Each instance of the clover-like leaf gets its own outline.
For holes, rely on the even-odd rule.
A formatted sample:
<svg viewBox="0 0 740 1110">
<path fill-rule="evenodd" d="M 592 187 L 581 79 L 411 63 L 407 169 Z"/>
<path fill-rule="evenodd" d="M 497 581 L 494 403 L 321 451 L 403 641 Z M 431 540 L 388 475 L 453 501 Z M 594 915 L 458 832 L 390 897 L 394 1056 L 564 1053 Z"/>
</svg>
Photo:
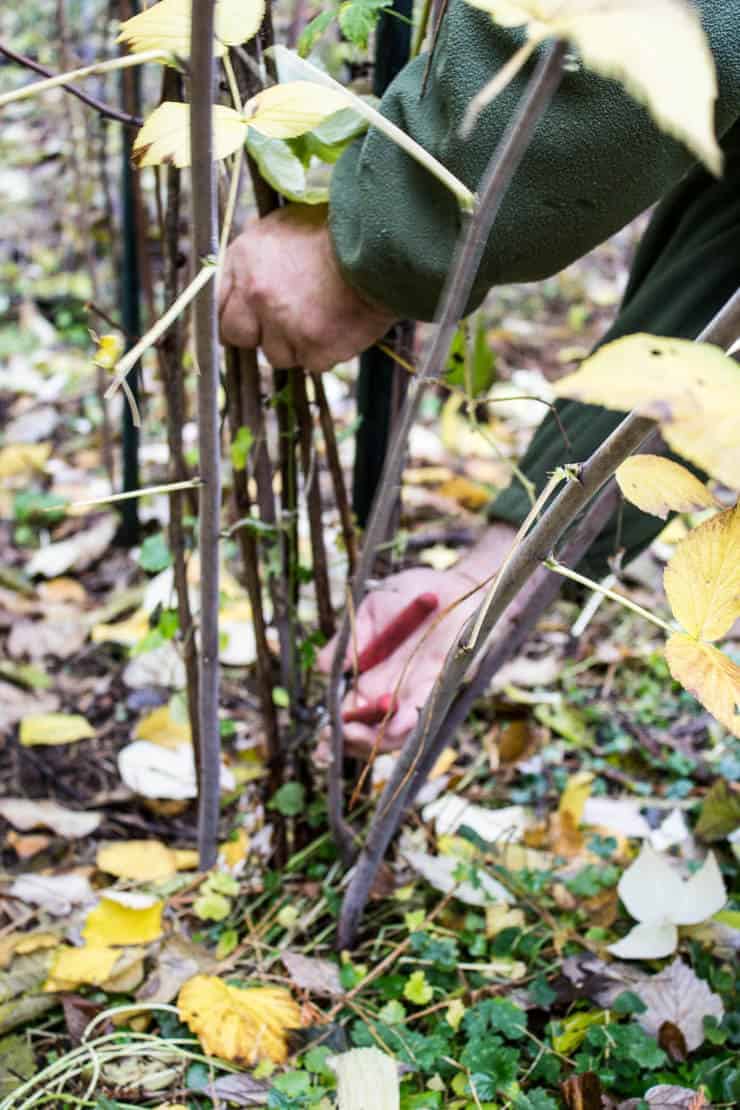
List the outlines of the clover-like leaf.
<svg viewBox="0 0 740 1110">
<path fill-rule="evenodd" d="M 618 80 L 632 97 L 644 105 L 660 128 L 681 141 L 715 174 L 721 173 L 722 155 L 714 133 L 714 106 L 717 95 L 717 81 L 713 59 L 699 13 L 687 0 L 572 0 L 468 0 L 474 6 L 489 12 L 496 23 L 508 27 L 525 26 L 530 49 L 550 37 L 565 39 L 575 47 L 587 68 L 605 77 Z M 522 51 L 517 69 L 527 57 Z"/>
<path fill-rule="evenodd" d="M 155 49 L 160 49 L 181 57 L 188 57 L 190 53 L 191 23 L 191 0 L 160 0 L 146 10 L 121 23 L 118 40 L 135 53 Z M 252 38 L 258 30 L 264 16 L 265 0 L 217 0 L 215 14 L 214 54 L 219 57 L 224 54 L 227 46 L 240 44 Z"/>
<path fill-rule="evenodd" d="M 157 107 L 146 120 L 139 132 L 133 145 L 132 156 L 138 167 L 171 163 L 180 169 L 189 166 L 191 161 L 190 140 L 190 105 L 166 101 Z M 213 155 L 215 160 L 221 160 L 238 149 L 246 139 L 247 127 L 242 115 L 233 109 L 222 105 L 214 105 L 213 110 Z"/>
<path fill-rule="evenodd" d="M 624 497 L 643 511 L 664 519 L 672 512 L 686 513 L 712 507 L 719 507 L 717 500 L 705 485 L 685 467 L 665 457 L 648 454 L 639 454 L 629 458 L 618 467 L 615 476 Z"/>
</svg>

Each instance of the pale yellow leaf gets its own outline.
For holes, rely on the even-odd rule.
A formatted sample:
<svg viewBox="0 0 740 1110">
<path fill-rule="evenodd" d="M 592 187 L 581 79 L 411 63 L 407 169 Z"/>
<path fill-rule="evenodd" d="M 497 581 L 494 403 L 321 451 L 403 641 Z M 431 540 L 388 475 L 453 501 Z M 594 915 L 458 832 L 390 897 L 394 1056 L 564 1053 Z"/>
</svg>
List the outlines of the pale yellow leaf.
<svg viewBox="0 0 740 1110">
<path fill-rule="evenodd" d="M 292 138 L 312 130 L 330 115 L 348 106 L 347 98 L 339 91 L 310 81 L 299 80 L 272 86 L 252 98 L 245 106 L 245 112 L 249 125 L 268 137 L 282 139 Z"/>
<path fill-rule="evenodd" d="M 397 1065 L 393 1058 L 374 1047 L 356 1048 L 330 1059 L 330 1064 L 337 1077 L 337 1110 L 397 1110 L 400 1105 L 400 1091 Z"/>
<path fill-rule="evenodd" d="M 737 433 L 737 415 L 740 410 L 740 374 L 736 363 L 715 346 L 679 339 L 658 337 L 642 333 L 619 339 L 602 347 L 575 372 L 560 380 L 555 387 L 555 394 L 623 412 L 632 409 L 659 422 L 665 440 L 673 450 L 733 488 L 740 488 L 740 437 Z"/>
<path fill-rule="evenodd" d="M 48 992 L 74 990 L 82 984 L 101 985 L 109 978 L 118 959 L 119 953 L 116 949 L 102 945 L 86 945 L 82 947 L 61 946 L 43 989 Z"/>
<path fill-rule="evenodd" d="M 714 105 L 718 94 L 714 61 L 697 9 L 684 0 L 494 0 L 468 0 L 474 6 L 489 12 L 497 23 L 509 27 L 525 25 L 529 42 L 538 43 L 552 36 L 568 40 L 576 48 L 587 68 L 601 75 L 618 81 L 634 99 L 645 106 L 661 129 L 681 141 L 717 176 L 722 170 L 722 155 L 714 133 Z"/>
<path fill-rule="evenodd" d="M 570 776 L 559 802 L 558 811 L 561 816 L 566 816 L 571 819 L 574 829 L 582 823 L 585 804 L 590 794 L 594 776 L 591 772 L 579 772 Z"/>
<path fill-rule="evenodd" d="M 142 607 L 123 621 L 95 624 L 91 630 L 91 638 L 93 643 L 113 643 L 132 648 L 150 632 L 149 615 Z"/>
<path fill-rule="evenodd" d="M 140 167 L 170 163 L 180 168 L 189 166 L 191 157 L 190 144 L 190 109 L 188 104 L 165 101 L 151 113 L 138 133 L 132 151 L 133 161 Z M 246 138 L 247 127 L 242 115 L 234 109 L 216 104 L 213 109 L 213 155 L 215 160 L 223 159 L 238 149 Z"/>
<path fill-rule="evenodd" d="M 719 503 L 704 484 L 686 468 L 668 458 L 647 454 L 640 454 L 628 458 L 617 470 L 615 476 L 624 497 L 643 511 L 664 519 L 672 512 L 687 513 L 710 507 L 719 507 Z"/>
<path fill-rule="evenodd" d="M 124 346 L 123 338 L 118 334 L 106 334 L 98 337 L 98 344 L 94 359 L 94 364 L 106 370 L 113 370 L 120 357 L 123 352 Z"/>
<path fill-rule="evenodd" d="M 740 738 L 740 668 L 725 654 L 709 644 L 700 642 L 682 634 L 675 634 L 669 638 L 664 650 L 672 676 L 696 697 L 715 718 L 719 721 L 735 736 Z"/>
<path fill-rule="evenodd" d="M 82 935 L 90 946 L 145 944 L 161 936 L 163 902 L 149 896 L 127 892 L 107 891 L 96 906 L 88 914 Z"/>
<path fill-rule="evenodd" d="M 740 505 L 721 513 L 693 529 L 678 545 L 664 573 L 664 587 L 674 615 L 691 637 L 712 642 L 723 636 L 740 616 Z"/>
<path fill-rule="evenodd" d="M 180 853 L 155 840 L 133 840 L 112 843 L 101 846 L 98 850 L 96 864 L 99 869 L 120 878 L 143 882 L 160 880 L 171 877 L 179 870 L 197 866 L 197 854 L 188 851 Z"/>
<path fill-rule="evenodd" d="M 0 449 L 0 480 L 4 480 L 36 470 L 42 470 L 51 453 L 52 443 L 18 444 L 8 444 Z"/>
<path fill-rule="evenodd" d="M 485 487 L 461 475 L 457 475 L 442 483 L 437 491 L 440 495 L 458 502 L 465 508 L 474 511 L 479 510 L 491 502 L 491 491 Z"/>
<path fill-rule="evenodd" d="M 250 1066 L 263 1058 L 282 1064 L 288 1056 L 287 1031 L 301 1026 L 300 1008 L 287 991 L 278 987 L 243 989 L 229 986 L 215 976 L 199 975 L 186 982 L 179 993 L 178 1004 L 180 1019 L 198 1036 L 204 1050 L 209 1054 Z"/>
<path fill-rule="evenodd" d="M 250 846 L 250 839 L 245 827 L 240 827 L 235 838 L 221 844 L 219 848 L 219 862 L 230 869 L 236 868 L 243 863 L 248 854 Z"/>
<path fill-rule="evenodd" d="M 136 727 L 134 734 L 136 739 L 148 741 L 170 749 L 174 749 L 191 742 L 191 729 L 189 723 L 177 720 L 173 717 L 171 706 L 167 704 L 152 711 L 141 718 Z"/>
<path fill-rule="evenodd" d="M 26 716 L 20 723 L 20 744 L 26 747 L 59 745 L 94 738 L 95 732 L 83 716 L 63 713 L 49 713 Z"/>
<path fill-rule="evenodd" d="M 51 933 L 45 932 L 28 933 L 12 932 L 0 938 L 0 969 L 7 967 L 14 956 L 27 955 L 39 950 L 57 947 L 60 938 Z"/>
<path fill-rule="evenodd" d="M 191 30 L 191 0 L 161 0 L 146 10 L 122 23 L 117 41 L 121 42 L 134 52 L 161 49 L 182 57 L 189 57 Z M 215 30 L 214 53 L 218 57 L 225 53 L 225 46 L 240 44 L 252 38 L 262 22 L 265 7 L 264 0 L 217 0 L 215 14 Z"/>
</svg>

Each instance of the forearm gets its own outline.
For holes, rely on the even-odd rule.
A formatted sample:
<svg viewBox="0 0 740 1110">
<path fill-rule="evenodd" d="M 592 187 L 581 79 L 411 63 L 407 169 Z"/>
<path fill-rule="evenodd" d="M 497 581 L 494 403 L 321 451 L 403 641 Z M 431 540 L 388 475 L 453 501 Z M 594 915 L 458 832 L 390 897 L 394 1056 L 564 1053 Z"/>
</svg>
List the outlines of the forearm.
<svg viewBox="0 0 740 1110">
<path fill-rule="evenodd" d="M 655 128 L 644 109 L 613 83 L 580 70 L 567 73 L 508 192 L 489 242 L 468 308 L 476 307 L 493 284 L 536 280 L 560 270 L 648 207 L 681 177 L 692 161 L 684 148 Z M 345 154 L 335 169 L 330 210 L 333 239 L 345 278 L 356 288 L 405 317 L 427 319 L 433 316 L 461 224 L 455 198 L 429 174 L 379 132 L 373 130 Z M 513 112 L 532 69 L 528 68 L 482 113 L 469 140 L 460 138 L 460 124 L 469 101 L 511 55 L 521 41 L 519 33 L 497 28 L 486 15 L 457 0 L 450 0 L 425 95 L 420 95 L 427 57 L 415 59 L 391 86 L 381 104 L 384 112 L 474 190 Z M 740 27 L 736 5 L 704 0 L 701 7 L 718 66 L 722 92 L 716 120 L 721 134 L 740 112 Z"/>
</svg>

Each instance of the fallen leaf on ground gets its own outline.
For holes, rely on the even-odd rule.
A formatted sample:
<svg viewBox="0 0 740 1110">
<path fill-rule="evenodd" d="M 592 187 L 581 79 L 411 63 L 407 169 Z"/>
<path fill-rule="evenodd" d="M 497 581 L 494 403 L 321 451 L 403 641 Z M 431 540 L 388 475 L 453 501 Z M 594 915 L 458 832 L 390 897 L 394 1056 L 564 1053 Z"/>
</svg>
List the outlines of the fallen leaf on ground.
<svg viewBox="0 0 740 1110">
<path fill-rule="evenodd" d="M 123 781 L 132 791 L 146 798 L 176 800 L 186 800 L 197 797 L 197 783 L 193 748 L 189 745 L 183 745 L 175 749 L 169 749 L 145 740 L 137 740 L 121 749 L 118 755 L 118 769 Z M 227 767 L 221 766 L 221 785 L 223 790 L 231 790 L 235 785 L 233 775 Z"/>
<path fill-rule="evenodd" d="M 522 806 L 516 805 L 494 810 L 469 803 L 463 797 L 452 794 L 446 794 L 425 807 L 422 814 L 424 821 L 434 821 L 437 836 L 456 833 L 463 826 L 470 828 L 483 840 L 489 843 L 520 840 L 525 830 L 533 824 L 532 815 Z"/>
<path fill-rule="evenodd" d="M 178 690 L 184 689 L 186 684 L 185 665 L 174 644 L 169 641 L 153 649 L 136 656 L 127 664 L 122 676 L 125 685 L 132 689 L 138 689 L 162 687 Z"/>
<path fill-rule="evenodd" d="M 629 799 L 614 799 L 598 797 L 589 797 L 585 802 L 583 814 L 583 824 L 601 827 L 608 832 L 621 836 L 635 838 L 648 838 L 651 834 L 651 828 L 645 818 L 640 814 L 640 804 Z"/>
<path fill-rule="evenodd" d="M 4 1037 L 0 1043 L 0 1100 L 4 1100 L 10 1093 L 35 1074 L 37 1069 L 31 1039 L 23 1034 Z"/>
<path fill-rule="evenodd" d="M 216 969 L 217 962 L 206 950 L 180 935 L 174 935 L 163 940 L 160 948 L 155 957 L 155 966 L 146 981 L 137 992 L 137 1000 L 155 1003 L 168 1003 L 175 999 L 181 988 L 187 981 L 202 973 L 208 974 Z"/>
<path fill-rule="evenodd" d="M 0 448 L 0 480 L 6 480 L 35 470 L 38 471 L 42 470 L 51 453 L 52 443 L 23 444 L 15 443 Z"/>
<path fill-rule="evenodd" d="M 134 731 L 135 738 L 152 742 L 167 748 L 174 749 L 191 742 L 191 728 L 189 722 L 178 721 L 173 717 L 171 707 L 169 703 L 153 710 L 140 719 Z"/>
<path fill-rule="evenodd" d="M 301 1010 L 285 989 L 268 987 L 242 989 L 230 986 L 214 976 L 198 975 L 183 986 L 178 997 L 178 1009 L 181 1020 L 196 1034 L 207 1053 L 247 1065 L 253 1065 L 261 1059 L 268 1059 L 282 1064 L 288 1055 L 287 1032 L 301 1026 Z"/>
<path fill-rule="evenodd" d="M 119 951 L 111 947 L 86 945 L 81 947 L 64 946 L 58 949 L 43 990 L 48 992 L 71 991 L 76 989 L 82 984 L 101 985 L 110 977 L 119 955 Z"/>
<path fill-rule="evenodd" d="M 54 916 L 66 916 L 71 913 L 73 906 L 83 905 L 94 900 L 94 893 L 88 879 L 83 876 L 75 874 L 49 875 L 39 875 L 30 873 L 16 878 L 10 889 L 11 895 L 27 903 L 39 906 Z"/>
<path fill-rule="evenodd" d="M 608 947 L 608 951 L 621 958 L 636 959 L 658 958 L 669 955 L 674 951 L 678 940 L 677 926 L 698 924 L 710 918 L 724 906 L 728 895 L 714 854 L 710 852 L 699 870 L 685 881 L 666 857 L 655 852 L 649 844 L 644 844 L 638 857 L 623 874 L 618 885 L 618 893 L 629 914 L 639 922 L 624 939 Z"/>
<path fill-rule="evenodd" d="M 27 692 L 10 683 L 0 681 L 0 732 L 11 728 L 24 718 L 31 715 L 47 714 L 55 711 L 60 703 L 57 695 L 44 691 Z"/>
<path fill-rule="evenodd" d="M 95 737 L 95 732 L 83 716 L 63 713 L 30 714 L 21 721 L 19 737 L 21 745 L 27 747 L 61 745 Z"/>
<path fill-rule="evenodd" d="M 656 1085 L 645 1092 L 641 1099 L 635 1098 L 624 1101 L 618 1105 L 617 1110 L 636 1110 L 646 1102 L 650 1110 L 708 1110 L 710 1104 L 702 1092 L 687 1088 L 671 1085 Z"/>
<path fill-rule="evenodd" d="M 197 1088 L 193 1093 L 204 1094 L 211 1098 L 216 1106 L 222 1102 L 230 1106 L 245 1107 L 266 1106 L 268 1102 L 270 1084 L 254 1078 L 248 1074 L 235 1074 L 221 1076 L 205 1088 Z M 180 1110 L 188 1110 L 184 1106 Z M 167 1110 L 163 1107 L 158 1110 Z"/>
<path fill-rule="evenodd" d="M 150 632 L 149 615 L 144 608 L 135 611 L 133 615 L 122 621 L 96 624 L 92 627 L 90 635 L 93 643 L 114 643 L 129 647 L 134 647 Z"/>
<path fill-rule="evenodd" d="M 45 827 L 68 839 L 82 838 L 88 836 L 98 828 L 104 815 L 97 811 L 82 812 L 70 810 L 50 800 L 35 800 L 23 798 L 0 798 L 0 815 L 18 830 L 25 831 L 41 827 Z"/>
<path fill-rule="evenodd" d="M 459 859 L 443 855 L 433 856 L 422 852 L 406 851 L 402 854 L 414 871 L 424 879 L 435 889 L 446 894 L 454 890 L 457 899 L 468 905 L 484 906 L 492 902 L 513 902 L 512 896 L 506 888 L 488 873 L 479 868 L 476 872 L 478 881 L 476 885 L 469 881 L 459 882 L 454 875 L 463 862 Z"/>
<path fill-rule="evenodd" d="M 338 1110 L 398 1110 L 400 1103 L 400 1089 L 397 1065 L 393 1058 L 373 1047 L 353 1049 L 340 1055 L 330 1058 L 330 1065 L 337 1077 L 337 1100 Z"/>
<path fill-rule="evenodd" d="M 322 997 L 343 995 L 344 991 L 340 978 L 339 969 L 336 964 L 328 960 L 305 956 L 296 952 L 283 952 L 281 958 L 294 986 L 309 993 Z"/>
<path fill-rule="evenodd" d="M 123 892 L 110 890 L 105 892 L 99 903 L 88 913 L 82 935 L 89 946 L 109 946 L 145 944 L 157 939 L 162 934 L 162 915 L 164 903 L 153 896 L 134 892 Z"/>
<path fill-rule="evenodd" d="M 48 578 L 55 578 L 65 574 L 70 570 L 81 571 L 85 570 L 102 556 L 111 544 L 117 528 L 117 518 L 111 514 L 104 517 L 96 524 L 84 528 L 68 539 L 47 545 L 39 549 L 28 562 L 26 573 L 31 577 L 40 576 Z"/>
<path fill-rule="evenodd" d="M 19 621 L 13 625 L 7 643 L 8 654 L 14 659 L 25 658 L 35 661 L 41 660 L 47 656 L 66 659 L 75 654 L 81 649 L 87 638 L 87 627 L 83 620 L 71 615 L 66 617 L 37 621 Z"/>
<path fill-rule="evenodd" d="M 198 852 L 173 850 L 156 840 L 134 840 L 116 842 L 99 846 L 95 863 L 99 869 L 120 878 L 143 882 L 169 878 L 180 870 L 198 869 Z"/>
<path fill-rule="evenodd" d="M 712 842 L 728 837 L 740 827 L 740 793 L 723 779 L 718 779 L 712 786 L 703 801 L 698 822 L 696 826 L 696 834 L 704 840 Z"/>
<path fill-rule="evenodd" d="M 657 1038 L 660 1029 L 664 1022 L 669 1022 L 677 1026 L 683 1035 L 689 1052 L 695 1051 L 705 1040 L 703 1020 L 706 1015 L 721 1019 L 725 1009 L 719 996 L 711 991 L 705 980 L 698 977 L 690 966 L 677 957 L 671 964 L 662 971 L 641 981 L 637 993 L 648 1009 L 636 1015 L 638 1022 L 646 1032 Z"/>
<path fill-rule="evenodd" d="M 59 937 L 52 933 L 46 932 L 36 932 L 28 933 L 14 932 L 0 938 L 0 969 L 7 967 L 13 957 L 17 955 L 28 955 L 39 950 L 58 947 Z"/>
<path fill-rule="evenodd" d="M 558 811 L 561 815 L 568 815 L 576 828 L 582 823 L 586 801 L 589 797 L 594 777 L 593 773 L 587 772 L 578 772 L 569 777 L 565 788 L 559 800 Z"/>
</svg>

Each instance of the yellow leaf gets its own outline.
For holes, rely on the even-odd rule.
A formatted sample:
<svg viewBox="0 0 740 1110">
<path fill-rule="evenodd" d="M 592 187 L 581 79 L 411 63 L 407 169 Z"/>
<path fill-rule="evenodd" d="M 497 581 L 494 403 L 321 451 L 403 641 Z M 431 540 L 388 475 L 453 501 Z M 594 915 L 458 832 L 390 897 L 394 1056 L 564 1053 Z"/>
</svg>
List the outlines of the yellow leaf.
<svg viewBox="0 0 740 1110">
<path fill-rule="evenodd" d="M 264 988 L 242 989 L 230 986 L 214 976 L 197 975 L 183 986 L 178 997 L 179 1018 L 197 1035 L 205 1052 L 250 1066 L 265 1058 L 282 1064 L 288 1056 L 287 1031 L 301 1025 L 300 1007 L 283 988 Z"/>
<path fill-rule="evenodd" d="M 45 464 L 51 453 L 52 445 L 48 443 L 38 443 L 36 444 L 11 444 L 0 448 L 0 480 L 8 479 L 35 470 L 43 470 Z"/>
<path fill-rule="evenodd" d="M 736 363 L 717 347 L 685 340 L 636 334 L 617 340 L 602 347 L 575 372 L 560 380 L 554 387 L 556 394 L 619 411 L 634 410 L 659 422 L 665 440 L 673 450 L 733 488 L 740 488 L 740 438 L 737 434 L 737 415 L 740 410 L 740 376 Z"/>
<path fill-rule="evenodd" d="M 665 519 L 671 511 L 685 513 L 711 507 L 719 507 L 719 503 L 703 483 L 686 468 L 668 458 L 647 454 L 640 454 L 628 458 L 616 471 L 616 478 L 624 497 L 643 511 Z"/>
<path fill-rule="evenodd" d="M 143 882 L 154 881 L 171 877 L 179 870 L 197 865 L 197 853 L 189 852 L 177 852 L 154 840 L 132 840 L 102 845 L 98 850 L 96 864 L 99 869 L 120 878 Z M 184 862 L 184 868 L 180 866 Z"/>
<path fill-rule="evenodd" d="M 348 106 L 347 100 L 341 92 L 310 81 L 299 80 L 273 86 L 256 95 L 245 106 L 245 115 L 250 126 L 268 137 L 282 139 L 292 138 L 314 129 L 327 117 Z"/>
<path fill-rule="evenodd" d="M 83 716 L 61 713 L 49 713 L 26 716 L 20 723 L 20 742 L 23 747 L 59 745 L 94 738 L 95 732 Z"/>
<path fill-rule="evenodd" d="M 191 743 L 191 729 L 189 723 L 176 720 L 173 716 L 169 704 L 158 708 L 141 718 L 136 727 L 134 734 L 135 738 L 152 742 L 169 749 L 173 749 L 185 744 Z"/>
<path fill-rule="evenodd" d="M 561 816 L 568 815 L 576 828 L 582 823 L 585 804 L 590 794 L 594 776 L 591 772 L 579 772 L 570 776 L 560 799 L 558 810 Z"/>
<path fill-rule="evenodd" d="M 112 370 L 115 366 L 123 350 L 124 345 L 121 337 L 116 334 L 108 334 L 98 337 L 98 346 L 94 358 L 94 364 L 106 370 Z"/>
<path fill-rule="evenodd" d="M 56 947 L 59 943 L 59 937 L 53 934 L 44 932 L 30 933 L 14 932 L 0 938 L 0 968 L 5 968 L 15 955 L 29 955 L 38 950 Z"/>
<path fill-rule="evenodd" d="M 61 947 L 44 986 L 44 991 L 49 992 L 74 990 L 82 984 L 101 985 L 109 978 L 118 959 L 119 953 L 116 949 L 101 944 L 79 947 Z"/>
<path fill-rule="evenodd" d="M 664 587 L 674 615 L 691 637 L 712 642 L 723 636 L 740 616 L 740 505 L 719 514 L 695 528 L 678 545 L 664 573 Z"/>
<path fill-rule="evenodd" d="M 117 622 L 96 624 L 91 630 L 91 638 L 93 643 L 116 643 L 128 647 L 133 647 L 150 632 L 149 615 L 144 609 L 139 609 L 126 620 Z"/>
<path fill-rule="evenodd" d="M 147 895 L 130 892 L 107 891 L 96 906 L 88 914 L 82 935 L 86 942 L 92 946 L 144 944 L 158 938 L 162 932 L 162 914 L 164 903 Z"/>
<path fill-rule="evenodd" d="M 525 25 L 530 46 L 552 37 L 567 39 L 577 49 L 586 67 L 602 76 L 618 80 L 635 100 L 644 105 L 660 128 L 682 142 L 717 176 L 722 170 L 722 155 L 714 133 L 714 106 L 717 95 L 717 81 L 712 54 L 697 10 L 683 0 L 546 0 L 468 0 L 474 6 L 489 12 L 498 24 L 509 27 Z"/>
<path fill-rule="evenodd" d="M 444 482 L 437 491 L 441 495 L 447 497 L 460 503 L 463 507 L 473 511 L 481 509 L 491 501 L 491 492 L 484 487 L 462 476 L 455 476 Z"/>
<path fill-rule="evenodd" d="M 161 49 L 182 57 L 190 56 L 191 0 L 161 0 L 148 9 L 122 23 L 117 41 L 122 42 L 134 52 Z M 225 46 L 240 44 L 252 38 L 259 28 L 264 15 L 264 0 L 217 0 L 215 15 L 215 31 L 214 54 L 221 57 L 225 52 Z"/>
<path fill-rule="evenodd" d="M 700 642 L 682 634 L 675 634 L 667 641 L 665 652 L 671 674 L 704 705 L 707 710 L 735 736 L 740 737 L 740 669 L 728 656 L 709 644 Z"/>
<path fill-rule="evenodd" d="M 134 162 L 140 167 L 170 163 L 179 168 L 190 166 L 190 105 L 175 102 L 164 102 L 147 117 L 134 142 L 132 154 Z M 215 160 L 223 159 L 238 149 L 246 138 L 247 127 L 242 115 L 234 109 L 216 104 L 213 109 L 213 155 Z"/>
<path fill-rule="evenodd" d="M 245 860 L 249 851 L 250 843 L 250 839 L 246 830 L 244 827 L 239 827 L 236 838 L 225 842 L 220 845 L 219 852 L 219 861 L 225 866 L 231 869 L 235 868 Z"/>
<path fill-rule="evenodd" d="M 577 1013 L 562 1020 L 559 1024 L 562 1029 L 561 1033 L 553 1036 L 553 1046 L 557 1052 L 567 1055 L 576 1049 L 582 1043 L 586 1036 L 589 1028 L 595 1025 L 604 1025 L 608 1023 L 609 1015 L 607 1011 L 592 1011 L 583 1013 Z"/>
</svg>

